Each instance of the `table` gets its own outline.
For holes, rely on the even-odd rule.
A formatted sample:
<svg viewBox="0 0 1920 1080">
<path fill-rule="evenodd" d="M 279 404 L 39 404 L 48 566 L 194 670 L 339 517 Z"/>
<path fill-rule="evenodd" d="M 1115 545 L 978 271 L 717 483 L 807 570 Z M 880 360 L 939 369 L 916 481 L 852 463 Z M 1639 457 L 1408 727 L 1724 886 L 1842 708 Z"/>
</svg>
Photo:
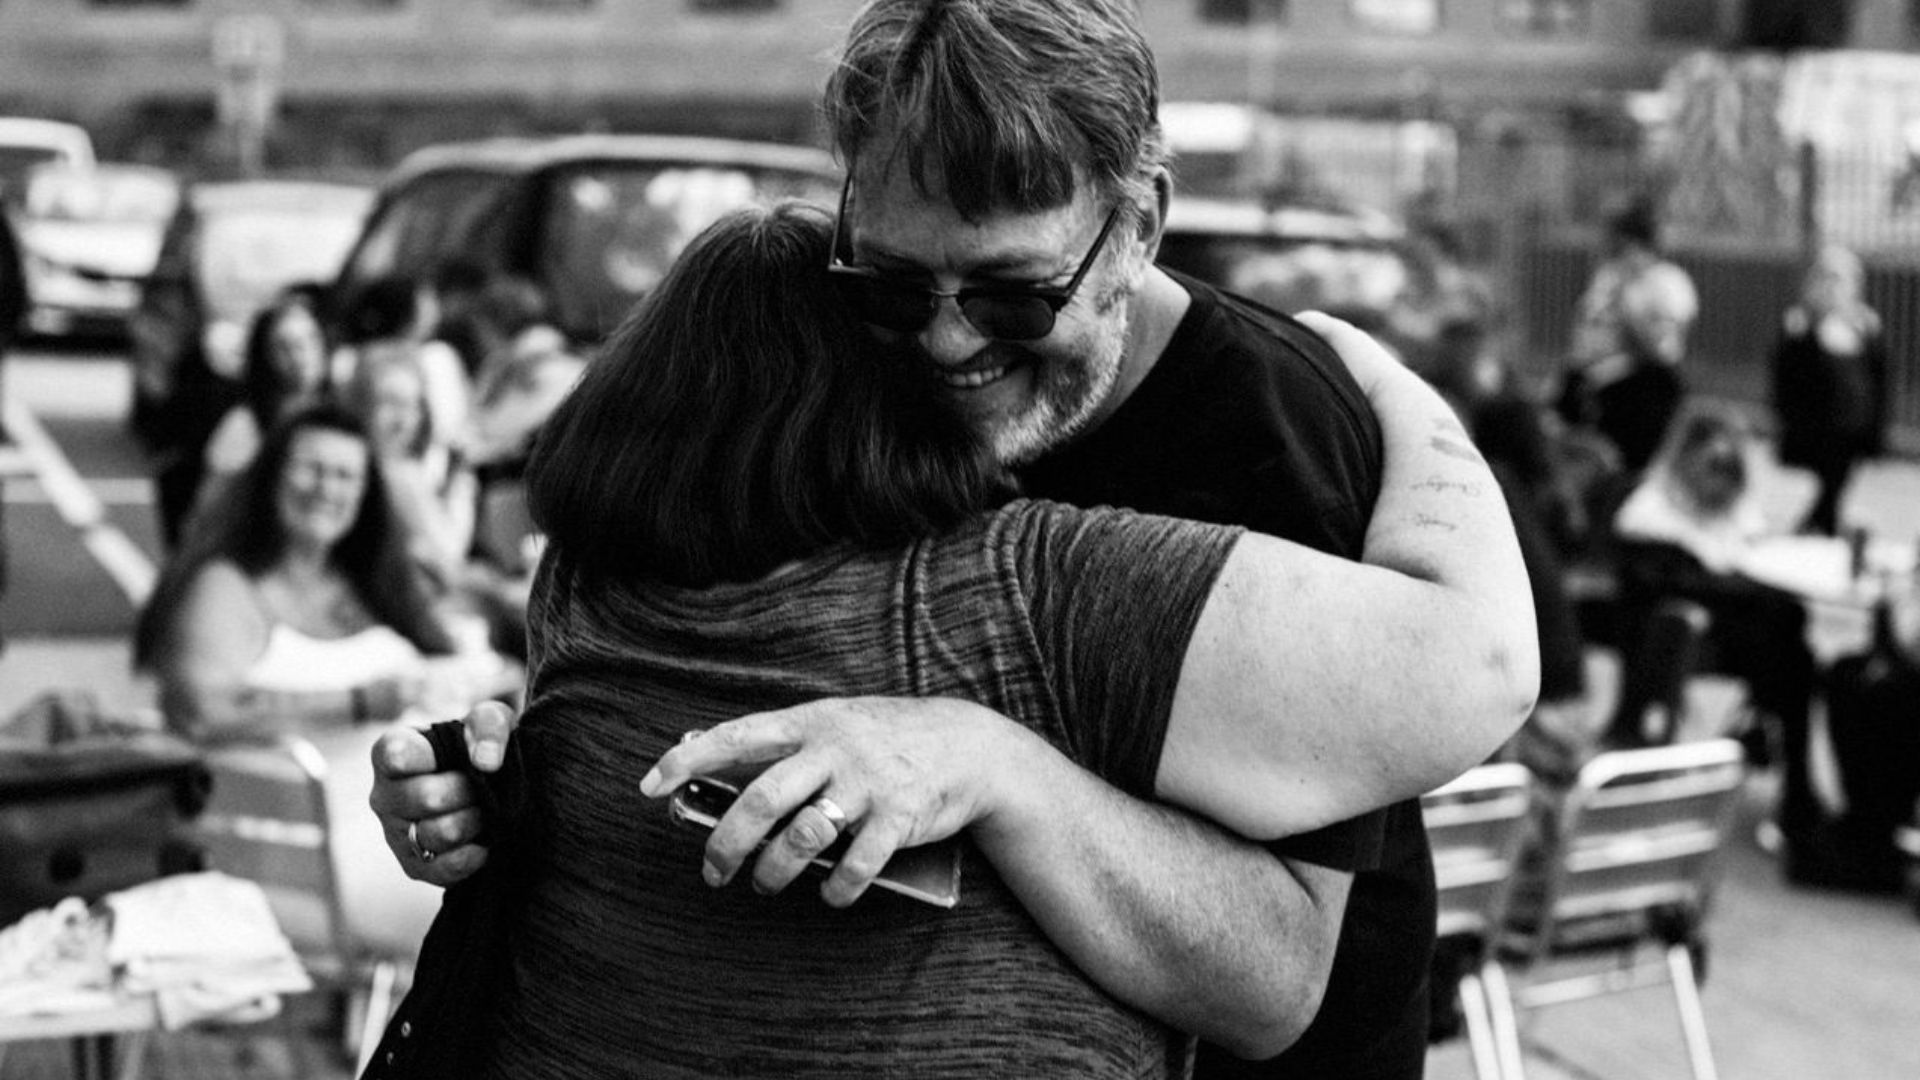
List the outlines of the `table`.
<svg viewBox="0 0 1920 1080">
<path fill-rule="evenodd" d="M 113 1004 L 90 1010 L 41 1015 L 0 1016 L 0 1058 L 9 1043 L 45 1040 L 74 1040 L 75 1080 L 138 1080 L 143 1067 L 148 1036 L 160 1027 L 160 1014 L 152 994 L 126 995 Z M 112 1036 L 129 1035 L 116 1050 Z M 111 1059 L 119 1057 L 117 1069 Z"/>
<path fill-rule="evenodd" d="M 1890 600 L 1914 614 L 1920 614 L 1920 556 L 1914 541 L 1877 537 L 1869 540 L 1862 552 L 1863 573 L 1854 575 L 1852 545 L 1844 538 L 1806 535 L 1784 535 L 1758 540 L 1737 569 L 1745 576 L 1762 584 L 1790 592 L 1808 602 L 1808 644 L 1822 663 L 1865 649 L 1872 639 L 1873 612 L 1882 600 Z"/>
</svg>

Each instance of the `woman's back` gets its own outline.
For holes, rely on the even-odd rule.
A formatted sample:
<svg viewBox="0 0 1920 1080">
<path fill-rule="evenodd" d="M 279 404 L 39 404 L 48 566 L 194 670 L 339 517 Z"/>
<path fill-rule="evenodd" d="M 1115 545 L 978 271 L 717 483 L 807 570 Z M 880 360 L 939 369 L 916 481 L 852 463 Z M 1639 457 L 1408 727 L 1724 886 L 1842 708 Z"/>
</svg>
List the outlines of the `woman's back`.
<svg viewBox="0 0 1920 1080">
<path fill-rule="evenodd" d="M 528 1075 L 549 1062 L 560 1076 L 616 1071 L 669 1075 L 1166 1075 L 1185 1055 L 1188 1040 L 1104 995 L 1046 939 L 979 853 L 964 847 L 960 905 L 948 911 L 876 890 L 845 910 L 827 906 L 812 888 L 759 897 L 742 882 L 715 890 L 701 881 L 703 834 L 677 825 L 637 791 L 640 775 L 688 730 L 823 695 L 940 695 L 967 698 L 1005 713 L 1126 791 L 1149 796 L 1187 637 L 1236 531 L 1123 513 L 1019 503 L 947 536 L 890 555 L 838 550 L 762 582 L 704 590 L 579 587 L 550 564 L 531 615 L 536 643 L 528 711 L 514 737 L 529 771 L 522 848 L 533 882 L 495 1055 L 498 1075 Z M 1109 602 L 1068 604 L 1069 587 L 1097 582 Z M 979 1014 L 955 1015 L 962 1000 Z"/>
</svg>

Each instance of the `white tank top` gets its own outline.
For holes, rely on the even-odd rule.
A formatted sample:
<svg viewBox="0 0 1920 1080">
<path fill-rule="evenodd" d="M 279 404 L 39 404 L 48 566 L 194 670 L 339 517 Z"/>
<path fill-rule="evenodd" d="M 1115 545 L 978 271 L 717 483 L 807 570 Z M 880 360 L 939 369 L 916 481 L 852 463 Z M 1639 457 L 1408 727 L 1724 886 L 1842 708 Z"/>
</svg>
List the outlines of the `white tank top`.
<svg viewBox="0 0 1920 1080">
<path fill-rule="evenodd" d="M 379 624 L 341 638 L 326 639 L 313 637 L 278 621 L 271 628 L 267 647 L 249 668 L 247 683 L 266 690 L 301 692 L 345 689 L 380 678 L 420 673 L 424 658 L 410 641 L 390 627 Z"/>
</svg>

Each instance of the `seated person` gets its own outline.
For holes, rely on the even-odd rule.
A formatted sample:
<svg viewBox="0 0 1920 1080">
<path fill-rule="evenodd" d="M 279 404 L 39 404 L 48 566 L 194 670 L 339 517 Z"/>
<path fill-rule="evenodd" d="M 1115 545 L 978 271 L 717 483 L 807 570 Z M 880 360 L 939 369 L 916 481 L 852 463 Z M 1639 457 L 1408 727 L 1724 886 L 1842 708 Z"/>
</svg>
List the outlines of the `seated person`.
<svg viewBox="0 0 1920 1080">
<path fill-rule="evenodd" d="M 1646 474 L 1619 509 L 1614 524 L 1619 551 L 1622 600 L 1628 626 L 1636 626 L 1662 597 L 1682 597 L 1700 602 L 1712 616 L 1701 667 L 1742 679 L 1763 722 L 1774 726 L 1785 770 L 1778 822 L 1790 845 L 1805 841 L 1821 817 L 1808 772 L 1808 724 L 1817 668 L 1805 635 L 1807 613 L 1795 595 L 1743 575 L 1741 564 L 1766 529 L 1757 492 L 1758 445 L 1746 422 L 1731 410 L 1700 406 L 1678 419 Z M 1610 740 L 1631 744 L 1636 733 L 1612 732 Z M 1756 753 L 1766 753 L 1764 745 L 1748 739 Z"/>
<path fill-rule="evenodd" d="M 407 531 L 411 553 L 432 581 L 443 589 L 452 589 L 465 578 L 468 553 L 473 545 L 478 484 L 459 450 L 435 429 L 428 404 L 426 377 L 415 356 L 403 350 L 368 356 L 356 369 L 344 395 L 345 404 L 364 424 L 381 467 L 393 509 Z"/>
<path fill-rule="evenodd" d="M 416 944 L 437 902 L 436 891 L 410 882 L 391 865 L 378 824 L 365 809 L 369 748 L 389 721 L 444 713 L 515 688 L 519 673 L 489 652 L 458 646 L 463 629 L 437 611 L 407 553 L 405 534 L 390 510 L 377 460 L 359 423 L 334 405 L 299 408 L 271 431 L 251 464 L 196 521 L 138 618 L 134 643 L 135 666 L 157 678 L 162 709 L 170 726 L 205 741 L 296 734 L 311 740 L 329 761 L 333 838 L 350 920 L 363 930 L 391 935 L 382 939 Z"/>
</svg>

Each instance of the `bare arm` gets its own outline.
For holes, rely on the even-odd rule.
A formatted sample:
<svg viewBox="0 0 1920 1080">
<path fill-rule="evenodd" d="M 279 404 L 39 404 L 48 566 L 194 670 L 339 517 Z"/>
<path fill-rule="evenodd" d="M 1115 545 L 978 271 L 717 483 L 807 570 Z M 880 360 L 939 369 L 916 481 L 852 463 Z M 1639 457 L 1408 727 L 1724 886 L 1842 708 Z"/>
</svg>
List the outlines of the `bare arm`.
<svg viewBox="0 0 1920 1080">
<path fill-rule="evenodd" d="M 1250 836 L 1277 837 L 1315 828 L 1430 790 L 1482 760 L 1517 730 L 1531 709 L 1538 688 L 1538 651 L 1529 581 L 1498 484 L 1442 397 L 1363 334 L 1329 318 L 1309 316 L 1303 320 L 1336 345 L 1383 424 L 1386 465 L 1360 564 L 1274 538 L 1248 534 L 1230 555 L 1188 645 L 1157 781 L 1157 794 Z"/>
<path fill-rule="evenodd" d="M 266 647 L 270 624 L 261 614 L 241 571 L 228 562 L 211 562 L 192 583 L 173 621 L 171 639 L 155 666 L 162 708 L 170 723 L 193 736 L 210 738 L 277 734 L 307 730 L 322 724 L 346 725 L 359 720 L 383 720 L 397 717 L 410 697 L 408 687 L 393 679 L 377 679 L 349 688 L 295 692 L 263 689 L 247 682 L 247 670 Z"/>
</svg>

